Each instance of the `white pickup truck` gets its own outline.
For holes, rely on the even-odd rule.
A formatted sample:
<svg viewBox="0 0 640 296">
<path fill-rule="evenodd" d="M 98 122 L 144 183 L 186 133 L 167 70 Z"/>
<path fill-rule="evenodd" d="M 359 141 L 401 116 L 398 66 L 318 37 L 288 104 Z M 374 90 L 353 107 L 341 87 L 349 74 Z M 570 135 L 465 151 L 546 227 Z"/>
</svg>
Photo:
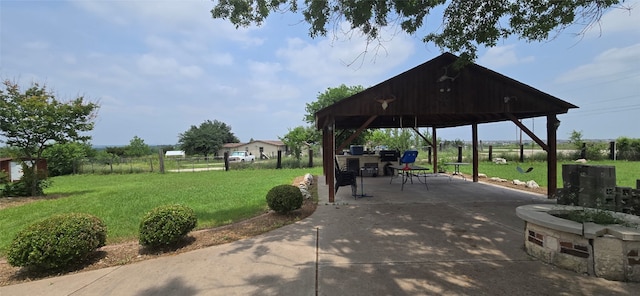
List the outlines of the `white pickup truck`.
<svg viewBox="0 0 640 296">
<path fill-rule="evenodd" d="M 255 160 L 255 156 L 251 154 L 247 151 L 235 151 L 229 156 L 228 160 L 231 162 L 252 162 Z"/>
</svg>

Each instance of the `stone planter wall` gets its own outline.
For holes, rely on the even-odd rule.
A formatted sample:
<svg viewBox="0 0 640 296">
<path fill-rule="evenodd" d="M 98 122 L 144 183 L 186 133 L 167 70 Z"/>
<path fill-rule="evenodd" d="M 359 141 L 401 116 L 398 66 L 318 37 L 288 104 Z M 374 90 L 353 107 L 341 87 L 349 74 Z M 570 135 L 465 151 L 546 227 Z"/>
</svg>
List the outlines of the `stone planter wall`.
<svg viewBox="0 0 640 296">
<path fill-rule="evenodd" d="M 524 236 L 525 248 L 528 254 L 542 261 L 562 268 L 611 280 L 640 282 L 640 231 L 635 228 L 624 227 L 617 225 L 599 225 L 592 223 L 579 223 L 553 216 L 548 212 L 584 209 L 582 207 L 542 204 L 544 205 L 529 205 L 518 207 L 515 212 L 526 224 Z M 640 223 L 640 217 L 618 213 L 614 214 L 633 223 Z"/>
</svg>

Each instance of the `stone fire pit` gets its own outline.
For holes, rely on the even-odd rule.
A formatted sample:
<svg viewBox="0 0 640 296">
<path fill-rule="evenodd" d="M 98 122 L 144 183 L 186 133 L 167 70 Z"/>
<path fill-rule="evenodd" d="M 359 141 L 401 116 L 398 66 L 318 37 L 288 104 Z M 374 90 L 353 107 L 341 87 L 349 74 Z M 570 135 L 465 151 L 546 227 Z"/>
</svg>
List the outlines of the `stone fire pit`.
<svg viewBox="0 0 640 296">
<path fill-rule="evenodd" d="M 524 237 L 525 247 L 528 254 L 540 260 L 565 269 L 611 280 L 640 282 L 640 229 L 618 225 L 601 225 L 589 222 L 581 223 L 557 217 L 553 214 L 587 209 L 583 207 L 548 204 L 523 205 L 516 209 L 517 216 L 526 222 Z M 640 225 L 640 217 L 621 213 L 610 212 L 617 218 L 631 224 Z"/>
</svg>

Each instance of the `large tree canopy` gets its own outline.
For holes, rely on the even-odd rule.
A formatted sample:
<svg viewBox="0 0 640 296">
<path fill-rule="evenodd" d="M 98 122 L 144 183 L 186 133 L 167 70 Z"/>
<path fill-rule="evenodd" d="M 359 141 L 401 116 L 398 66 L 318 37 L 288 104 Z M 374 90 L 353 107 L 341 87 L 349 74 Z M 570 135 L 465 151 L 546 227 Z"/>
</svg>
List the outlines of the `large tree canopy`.
<svg viewBox="0 0 640 296">
<path fill-rule="evenodd" d="M 331 105 L 341 100 L 351 96 L 364 90 L 365 89 L 362 85 L 352 86 L 348 86 L 341 84 L 340 86 L 332 88 L 328 88 L 322 93 L 318 93 L 317 100 L 306 104 L 305 109 L 306 113 L 304 119 L 308 124 L 315 124 L 315 113 L 321 109 Z M 347 131 L 345 132 L 339 132 L 336 137 L 336 142 L 341 143 L 345 141 L 354 131 Z M 316 143 L 321 143 L 321 134 L 317 131 L 312 133 L 309 131 L 309 141 Z M 364 140 L 368 132 L 364 132 L 355 139 L 354 138 L 353 143 L 360 144 L 364 144 Z"/>
<path fill-rule="evenodd" d="M 362 91 L 366 88 L 360 85 L 354 86 L 347 86 L 343 84 L 339 86 L 332 88 L 327 88 L 325 92 L 317 94 L 317 100 L 306 104 L 305 109 L 306 113 L 304 119 L 307 123 L 311 124 L 315 124 L 315 113 L 321 109 L 331 105 L 343 99 L 353 95 Z"/>
<path fill-rule="evenodd" d="M 231 132 L 231 126 L 216 120 L 212 121 L 208 120 L 199 125 L 198 127 L 192 125 L 189 130 L 179 135 L 179 146 L 188 154 L 198 154 L 206 156 L 217 153 L 222 147 L 224 143 L 238 143 L 239 139 Z"/>
<path fill-rule="evenodd" d="M 297 161 L 300 161 L 301 157 L 302 150 L 305 146 L 308 147 L 312 146 L 317 139 L 317 132 L 316 128 L 299 126 L 293 129 L 289 129 L 289 131 L 284 137 L 279 137 L 282 142 L 291 149 L 291 154 L 295 157 Z"/>
<path fill-rule="evenodd" d="M 140 138 L 136 135 L 130 140 L 130 144 L 129 145 L 125 147 L 125 154 L 128 156 L 135 157 L 139 157 L 149 155 L 151 151 L 150 147 L 146 144 L 145 144 L 144 140 Z"/>
<path fill-rule="evenodd" d="M 38 193 L 38 179 L 35 166 L 36 160 L 41 158 L 44 150 L 57 143 L 78 142 L 87 142 L 91 137 L 83 133 L 93 129 L 97 110 L 99 106 L 95 103 L 85 101 L 82 96 L 68 102 L 61 102 L 47 88 L 36 83 L 22 93 L 17 83 L 7 80 L 3 82 L 4 89 L 0 89 L 0 133 L 5 139 L 7 145 L 18 148 L 23 157 L 30 159 L 30 165 L 25 166 L 25 175 L 36 176 L 32 181 L 31 187 L 33 196 Z"/>
<path fill-rule="evenodd" d="M 555 1 L 525 0 L 513 1 L 479 0 L 475 1 L 463 0 L 387 0 L 383 1 L 341 0 L 219 0 L 211 12 L 214 18 L 227 19 L 237 26 L 261 25 L 270 13 L 280 11 L 302 12 L 305 21 L 310 25 L 309 31 L 310 37 L 325 36 L 330 28 L 340 28 L 339 23 L 343 21 L 349 23 L 352 29 L 357 29 L 364 33 L 370 41 L 378 39 L 381 28 L 389 26 L 399 26 L 405 33 L 414 34 L 421 28 L 426 26 L 427 16 L 436 8 L 442 8 L 442 24 L 430 24 L 435 28 L 423 36 L 423 42 L 432 42 L 441 49 L 455 53 L 468 60 L 475 60 L 478 46 L 494 47 L 499 40 L 512 36 L 529 41 L 539 41 L 548 39 L 553 32 L 558 32 L 573 24 L 578 24 L 588 28 L 599 21 L 603 13 L 609 8 L 623 2 L 619 0 L 595 0 Z"/>
</svg>

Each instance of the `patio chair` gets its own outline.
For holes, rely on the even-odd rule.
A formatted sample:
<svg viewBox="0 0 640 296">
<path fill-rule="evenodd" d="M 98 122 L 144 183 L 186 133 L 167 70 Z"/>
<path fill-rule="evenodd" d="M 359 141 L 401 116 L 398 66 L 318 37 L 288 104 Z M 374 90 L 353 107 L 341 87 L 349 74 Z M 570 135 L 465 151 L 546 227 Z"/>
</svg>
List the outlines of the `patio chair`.
<svg viewBox="0 0 640 296">
<path fill-rule="evenodd" d="M 400 164 L 405 164 L 405 168 L 409 168 L 409 164 L 411 164 L 415 163 L 418 153 L 418 151 L 416 150 L 405 150 L 400 160 Z"/>
<path fill-rule="evenodd" d="M 357 196 L 357 185 L 356 172 L 353 171 L 341 170 L 338 163 L 337 159 L 335 159 L 335 177 L 336 181 L 335 186 L 335 192 L 336 194 L 340 186 L 345 186 L 350 185 L 352 190 L 352 196 Z"/>
</svg>

